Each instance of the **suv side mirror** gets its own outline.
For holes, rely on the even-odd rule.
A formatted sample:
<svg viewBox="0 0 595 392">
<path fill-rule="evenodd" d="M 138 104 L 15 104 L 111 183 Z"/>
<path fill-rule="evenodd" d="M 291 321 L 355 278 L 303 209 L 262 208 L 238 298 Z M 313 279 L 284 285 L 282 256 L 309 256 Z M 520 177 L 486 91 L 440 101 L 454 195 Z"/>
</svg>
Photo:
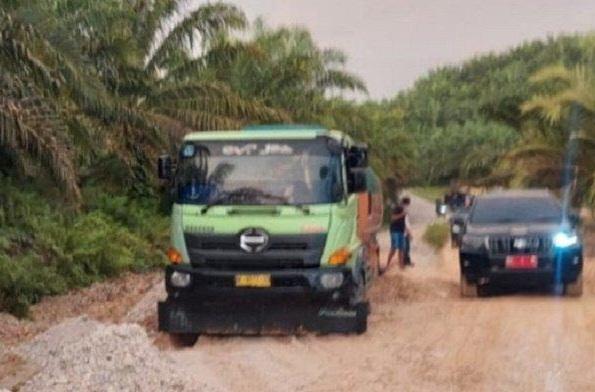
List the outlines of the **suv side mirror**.
<svg viewBox="0 0 595 392">
<path fill-rule="evenodd" d="M 367 178 L 366 169 L 356 168 L 358 169 L 349 169 L 347 176 L 347 183 L 348 193 L 359 193 L 367 191 Z"/>
<path fill-rule="evenodd" d="M 368 167 L 368 149 L 366 145 L 356 145 L 349 148 L 346 155 L 348 168 L 353 169 L 365 168 Z"/>
<path fill-rule="evenodd" d="M 168 180 L 172 178 L 172 160 L 170 156 L 168 155 L 163 155 L 158 158 L 157 170 L 158 168 L 158 177 L 159 179 Z"/>
<path fill-rule="evenodd" d="M 436 199 L 435 204 L 435 209 L 437 216 L 442 216 L 446 215 L 447 211 L 447 205 L 440 199 Z"/>
</svg>

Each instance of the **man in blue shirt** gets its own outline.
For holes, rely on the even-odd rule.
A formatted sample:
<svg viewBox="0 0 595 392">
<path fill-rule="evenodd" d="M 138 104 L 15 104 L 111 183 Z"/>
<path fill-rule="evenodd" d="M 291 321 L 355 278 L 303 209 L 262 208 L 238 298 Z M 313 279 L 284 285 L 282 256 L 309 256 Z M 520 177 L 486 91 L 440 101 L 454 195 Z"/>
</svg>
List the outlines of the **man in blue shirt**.
<svg viewBox="0 0 595 392">
<path fill-rule="evenodd" d="M 405 268 L 405 259 L 407 243 L 407 237 L 412 238 L 406 221 L 407 215 L 406 209 L 410 203 L 410 198 L 404 197 L 400 205 L 397 206 L 393 209 L 391 217 L 390 232 L 391 246 L 385 268 L 379 272 L 382 274 L 387 270 L 388 270 L 393 257 L 398 251 L 399 268 Z"/>
</svg>

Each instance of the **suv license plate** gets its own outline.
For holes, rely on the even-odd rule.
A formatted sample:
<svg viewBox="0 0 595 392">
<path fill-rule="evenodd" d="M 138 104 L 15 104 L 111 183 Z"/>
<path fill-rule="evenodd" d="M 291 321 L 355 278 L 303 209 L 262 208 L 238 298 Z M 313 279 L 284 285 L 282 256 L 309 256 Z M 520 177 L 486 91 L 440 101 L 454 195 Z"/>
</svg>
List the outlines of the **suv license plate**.
<svg viewBox="0 0 595 392">
<path fill-rule="evenodd" d="M 269 274 L 239 274 L 235 276 L 235 287 L 271 287 L 271 278 Z"/>
<path fill-rule="evenodd" d="M 536 255 L 510 255 L 512 256 L 507 256 L 506 261 L 506 268 L 511 269 L 536 269 L 538 266 L 538 259 Z"/>
</svg>

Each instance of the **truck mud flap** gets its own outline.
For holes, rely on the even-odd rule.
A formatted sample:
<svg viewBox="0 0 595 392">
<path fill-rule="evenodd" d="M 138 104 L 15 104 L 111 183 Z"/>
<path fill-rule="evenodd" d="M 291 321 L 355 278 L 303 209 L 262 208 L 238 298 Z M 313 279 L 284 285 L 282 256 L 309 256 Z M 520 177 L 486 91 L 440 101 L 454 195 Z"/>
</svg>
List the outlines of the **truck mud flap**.
<svg viewBox="0 0 595 392">
<path fill-rule="evenodd" d="M 241 304 L 201 304 L 168 300 L 158 304 L 159 330 L 174 333 L 235 334 L 298 334 L 307 332 L 330 333 L 363 333 L 366 329 L 369 306 L 366 302 L 355 306 L 329 306 L 313 304 L 255 304 L 251 305 Z"/>
</svg>

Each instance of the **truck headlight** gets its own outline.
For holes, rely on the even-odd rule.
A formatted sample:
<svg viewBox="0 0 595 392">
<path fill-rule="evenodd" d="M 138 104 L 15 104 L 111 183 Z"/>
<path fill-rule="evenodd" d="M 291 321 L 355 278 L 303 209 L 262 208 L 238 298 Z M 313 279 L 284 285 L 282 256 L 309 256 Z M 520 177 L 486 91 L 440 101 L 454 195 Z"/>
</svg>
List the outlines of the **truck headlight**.
<svg viewBox="0 0 595 392">
<path fill-rule="evenodd" d="M 325 273 L 321 275 L 320 282 L 323 288 L 328 289 L 332 289 L 340 287 L 343 284 L 344 278 L 342 273 Z"/>
<path fill-rule="evenodd" d="M 578 237 L 575 233 L 559 232 L 553 236 L 553 243 L 556 248 L 567 248 L 578 244 Z"/>
<path fill-rule="evenodd" d="M 470 249 L 478 249 L 482 247 L 486 244 L 487 237 L 483 236 L 467 235 L 469 234 L 462 236 L 461 247 L 462 247 Z"/>
<path fill-rule="evenodd" d="M 191 275 L 188 273 L 176 271 L 174 271 L 170 276 L 170 282 L 172 286 L 179 288 L 183 288 L 189 286 L 191 281 Z"/>
</svg>

